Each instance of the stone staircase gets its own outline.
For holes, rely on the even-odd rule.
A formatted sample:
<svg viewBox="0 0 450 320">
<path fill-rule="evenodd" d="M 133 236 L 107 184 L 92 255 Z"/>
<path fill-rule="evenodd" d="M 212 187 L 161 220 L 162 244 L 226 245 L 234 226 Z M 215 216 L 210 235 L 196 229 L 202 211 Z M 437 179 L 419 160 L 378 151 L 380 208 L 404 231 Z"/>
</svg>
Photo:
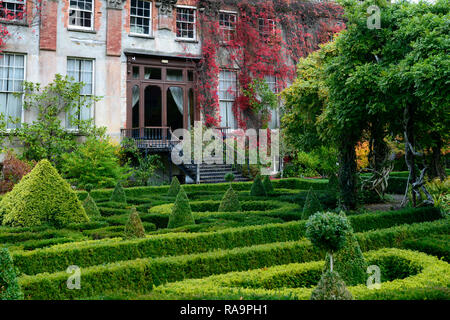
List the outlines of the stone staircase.
<svg viewBox="0 0 450 320">
<path fill-rule="evenodd" d="M 225 178 L 224 178 L 226 174 L 232 172 L 235 177 L 234 182 L 241 182 L 250 181 L 248 178 L 244 177 L 241 173 L 234 169 L 232 165 L 228 165 L 224 164 L 220 165 L 214 164 L 213 165 L 201 164 L 200 167 L 200 183 L 222 183 L 226 182 Z M 184 165 L 185 172 L 195 181 L 196 179 L 196 174 L 197 170 L 196 165 Z"/>
</svg>

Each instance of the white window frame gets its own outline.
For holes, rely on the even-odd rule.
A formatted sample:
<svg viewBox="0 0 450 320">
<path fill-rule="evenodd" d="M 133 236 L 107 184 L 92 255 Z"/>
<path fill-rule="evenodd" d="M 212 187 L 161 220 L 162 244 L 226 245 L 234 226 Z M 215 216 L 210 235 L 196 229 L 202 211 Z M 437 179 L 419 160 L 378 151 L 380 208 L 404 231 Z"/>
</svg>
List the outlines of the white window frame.
<svg viewBox="0 0 450 320">
<path fill-rule="evenodd" d="M 68 75 L 68 61 L 71 60 L 81 61 L 82 60 L 88 61 L 92 61 L 92 87 L 91 94 L 83 94 L 83 96 L 89 96 L 94 97 L 95 95 L 95 61 L 97 61 L 93 58 L 68 56 L 66 60 L 66 75 Z M 94 100 L 89 110 L 90 111 L 89 118 L 95 121 L 95 103 Z M 65 119 L 65 126 L 66 130 L 71 131 L 75 131 L 76 133 L 79 129 L 80 128 L 69 127 L 69 123 L 67 123 L 67 116 Z M 81 71 L 80 69 L 79 72 Z"/>
<path fill-rule="evenodd" d="M 5 55 L 19 55 L 24 57 L 24 74 L 23 81 L 26 81 L 27 77 L 27 55 L 26 53 L 10 52 L 2 52 L 1 51 L 0 56 Z M 24 112 L 25 114 L 24 103 L 24 95 L 22 94 L 21 109 L 20 125 L 25 121 L 25 117 Z M 13 94 L 19 91 L 1 91 L 2 93 Z M 10 128 L 6 128 L 6 131 L 9 132 L 15 129 Z M 25 92 L 22 89 L 22 93 Z M 4 120 L 7 121 L 7 119 Z"/>
<path fill-rule="evenodd" d="M 236 25 L 238 17 L 238 16 L 237 12 L 233 11 L 220 10 L 219 12 L 219 27 L 222 33 L 221 37 L 222 37 L 221 41 L 224 42 L 230 41 L 232 39 L 225 39 L 224 36 L 224 32 L 228 32 L 232 33 L 232 32 L 236 33 Z M 234 16 L 235 20 L 234 23 L 236 24 L 233 26 L 228 27 L 226 26 L 222 26 L 220 23 L 221 22 L 220 18 L 220 14 L 224 14 L 232 16 Z"/>
<path fill-rule="evenodd" d="M 258 18 L 258 30 L 261 36 L 265 38 L 268 38 L 276 34 L 277 26 L 277 22 L 272 18 Z M 263 29 L 261 29 L 261 26 L 260 22 L 263 21 Z M 269 27 L 272 23 L 272 30 L 269 29 Z M 267 27 L 266 25 L 267 23 Z"/>
<path fill-rule="evenodd" d="M 73 8 L 70 6 L 70 0 L 66 0 L 69 1 L 69 3 L 68 14 L 69 12 L 68 20 L 69 18 L 68 25 L 68 29 L 71 30 L 79 30 L 92 31 L 94 30 L 95 16 L 95 1 L 97 0 L 89 0 L 93 2 L 92 3 L 91 8 L 92 6 L 91 15 L 91 27 L 87 27 L 75 25 L 71 24 L 71 19 L 70 14 L 71 10 L 74 10 L 80 12 L 90 12 L 87 10 L 81 10 L 77 8 Z"/>
<path fill-rule="evenodd" d="M 228 124 L 230 127 L 230 129 L 236 129 L 237 125 L 237 120 L 235 115 L 233 111 L 233 106 L 236 100 L 236 96 L 238 91 L 237 74 L 237 70 L 231 69 L 220 69 L 219 76 L 219 85 L 218 89 L 219 103 L 219 108 L 221 108 L 221 102 L 229 103 L 233 103 L 232 104 L 231 112 L 234 119 L 234 123 L 232 125 Z M 235 86 L 234 97 L 227 97 L 231 94 L 227 93 L 228 89 L 224 91 L 226 96 L 226 98 L 221 98 L 220 92 L 221 94 L 220 86 L 221 82 L 221 78 L 220 76 L 222 72 L 232 73 L 234 76 L 234 82 Z"/>
<path fill-rule="evenodd" d="M 150 5 L 150 13 L 149 17 L 134 15 L 131 14 L 131 0 L 130 3 L 130 30 L 131 30 L 132 27 L 131 20 L 134 16 L 134 18 L 148 19 L 149 21 L 149 34 L 143 33 L 134 32 L 130 31 L 130 36 L 131 34 L 132 36 L 147 37 L 153 37 L 153 1 L 149 0 L 135 0 L 137 1 L 148 2 Z"/>
<path fill-rule="evenodd" d="M 197 39 L 197 32 L 196 28 L 197 18 L 197 8 L 194 6 L 177 5 L 176 7 L 175 5 L 175 15 L 176 35 L 176 40 L 192 41 L 196 41 Z M 178 9 L 189 9 L 193 10 L 193 14 L 194 20 L 193 22 L 186 22 L 180 21 L 180 23 L 186 23 L 193 24 L 193 38 L 185 37 L 178 37 Z"/>
<path fill-rule="evenodd" d="M 23 7 L 22 12 L 23 10 L 23 15 L 22 19 L 14 18 L 16 19 L 9 20 L 5 17 L 0 17 L 0 21 L 7 22 L 21 22 L 25 20 L 25 18 L 27 11 L 27 1 L 25 0 L 3 0 L 2 3 L 2 8 L 0 9 L 3 13 L 5 9 L 4 4 L 5 2 L 9 3 L 13 3 L 17 5 L 22 5 Z"/>
</svg>

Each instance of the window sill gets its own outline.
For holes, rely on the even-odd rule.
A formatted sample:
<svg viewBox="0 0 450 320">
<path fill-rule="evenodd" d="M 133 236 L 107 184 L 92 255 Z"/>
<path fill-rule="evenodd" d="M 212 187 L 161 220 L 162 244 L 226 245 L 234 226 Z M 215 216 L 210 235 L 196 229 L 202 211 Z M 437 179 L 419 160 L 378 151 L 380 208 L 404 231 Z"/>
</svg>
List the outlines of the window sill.
<svg viewBox="0 0 450 320">
<path fill-rule="evenodd" d="M 68 27 L 68 29 L 67 30 L 71 32 L 77 32 L 84 33 L 97 34 L 97 31 L 96 31 L 92 29 L 77 29 L 79 28 Z"/>
<path fill-rule="evenodd" d="M 199 41 L 194 39 L 190 39 L 176 38 L 175 41 L 177 42 L 192 43 L 199 43 Z"/>
<path fill-rule="evenodd" d="M 139 34 L 133 33 L 129 33 L 128 36 L 131 37 L 138 38 L 142 38 L 152 40 L 156 39 L 155 38 L 155 37 L 151 35 Z"/>
<path fill-rule="evenodd" d="M 0 19 L 0 21 L 2 24 L 11 25 L 27 27 L 29 27 L 29 26 L 26 20 L 14 20 Z"/>
</svg>

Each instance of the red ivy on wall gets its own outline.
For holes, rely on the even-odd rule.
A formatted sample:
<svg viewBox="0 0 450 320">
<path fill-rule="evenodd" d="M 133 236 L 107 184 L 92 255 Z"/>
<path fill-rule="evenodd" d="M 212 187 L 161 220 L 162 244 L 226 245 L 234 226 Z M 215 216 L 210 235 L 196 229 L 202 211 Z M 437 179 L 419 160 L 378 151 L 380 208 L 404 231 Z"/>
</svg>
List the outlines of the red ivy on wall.
<svg viewBox="0 0 450 320">
<path fill-rule="evenodd" d="M 236 95 L 233 111 L 238 122 L 239 128 L 246 128 L 254 116 L 248 97 L 243 95 L 243 90 L 249 91 L 248 85 L 255 79 L 262 79 L 266 76 L 276 77 L 278 89 L 283 89 L 294 79 L 296 74 L 295 66 L 300 58 L 317 49 L 319 44 L 330 41 L 333 34 L 341 31 L 345 26 L 343 22 L 343 9 L 339 5 L 329 2 L 318 3 L 282 0 L 216 0 L 199 0 L 197 4 L 199 11 L 198 27 L 202 38 L 202 58 L 198 68 L 197 98 L 199 106 L 205 116 L 205 125 L 210 126 L 218 126 L 220 122 L 218 89 L 218 75 L 221 68 L 229 68 L 237 71 L 239 89 Z M 219 9 L 233 8 L 237 13 L 233 36 L 224 39 L 219 23 Z"/>
</svg>

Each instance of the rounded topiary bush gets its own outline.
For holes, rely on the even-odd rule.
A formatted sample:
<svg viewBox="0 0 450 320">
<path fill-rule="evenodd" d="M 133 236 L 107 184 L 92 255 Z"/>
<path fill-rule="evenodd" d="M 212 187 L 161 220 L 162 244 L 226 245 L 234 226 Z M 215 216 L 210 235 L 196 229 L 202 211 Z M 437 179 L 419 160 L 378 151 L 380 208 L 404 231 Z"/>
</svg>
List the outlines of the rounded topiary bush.
<svg viewBox="0 0 450 320">
<path fill-rule="evenodd" d="M 235 175 L 231 172 L 230 172 L 226 174 L 225 174 L 224 178 L 226 182 L 232 183 L 235 179 Z"/>
<path fill-rule="evenodd" d="M 83 202 L 83 206 L 88 217 L 100 217 L 101 215 L 100 211 L 97 206 L 94 199 L 91 196 L 89 192 L 88 194 L 84 201 Z"/>
<path fill-rule="evenodd" d="M 174 205 L 171 213 L 169 217 L 168 228 L 171 229 L 176 228 L 187 225 L 192 225 L 196 223 L 193 217 L 191 208 L 186 194 L 183 188 L 181 188 L 178 194 Z"/>
<path fill-rule="evenodd" d="M 242 211 L 242 208 L 238 198 L 238 196 L 231 186 L 230 187 L 225 194 L 220 204 L 218 211 L 221 212 L 238 212 Z"/>
<path fill-rule="evenodd" d="M 266 193 L 269 194 L 274 192 L 274 188 L 271 181 L 270 177 L 267 175 L 266 175 L 263 180 L 263 183 Z"/>
<path fill-rule="evenodd" d="M 178 193 L 179 194 L 181 186 L 179 181 L 177 177 L 173 177 L 171 184 L 168 191 L 168 196 L 171 197 L 177 197 Z"/>
<path fill-rule="evenodd" d="M 267 196 L 267 193 L 261 179 L 261 175 L 257 175 L 254 180 L 251 188 L 250 195 L 253 196 Z"/>
<path fill-rule="evenodd" d="M 126 196 L 122 185 L 120 181 L 116 184 L 116 185 L 114 190 L 110 198 L 111 203 L 112 202 L 123 203 L 127 203 Z"/>
<path fill-rule="evenodd" d="M 312 293 L 311 300 L 352 300 L 353 298 L 351 294 L 346 287 L 345 282 L 341 278 L 337 272 L 326 271 L 328 272 L 323 273 L 321 278 L 317 286 Z"/>
<path fill-rule="evenodd" d="M 18 227 L 28 227 L 46 224 L 58 227 L 62 227 L 71 223 L 81 223 L 88 222 L 89 219 L 81 203 L 76 194 L 67 181 L 62 178 L 57 171 L 48 160 L 42 160 L 36 165 L 34 169 L 19 182 L 13 189 L 13 190 L 4 196 L 0 203 L 0 215 L 3 225 Z"/>
<path fill-rule="evenodd" d="M 323 210 L 323 208 L 315 192 L 311 187 L 307 195 L 305 203 L 303 208 L 302 215 L 302 219 L 306 220 L 307 219 L 312 215 L 318 212 L 324 211 Z"/>
<path fill-rule="evenodd" d="M 16 300 L 23 299 L 23 294 L 18 283 L 16 274 L 11 256 L 8 249 L 2 248 L 0 251 L 0 300 Z"/>
<path fill-rule="evenodd" d="M 132 238 L 141 238 L 145 237 L 145 230 L 142 223 L 140 216 L 135 207 L 133 207 L 130 214 L 129 218 L 125 226 L 125 230 L 124 232 L 125 238 L 129 239 Z"/>
</svg>

